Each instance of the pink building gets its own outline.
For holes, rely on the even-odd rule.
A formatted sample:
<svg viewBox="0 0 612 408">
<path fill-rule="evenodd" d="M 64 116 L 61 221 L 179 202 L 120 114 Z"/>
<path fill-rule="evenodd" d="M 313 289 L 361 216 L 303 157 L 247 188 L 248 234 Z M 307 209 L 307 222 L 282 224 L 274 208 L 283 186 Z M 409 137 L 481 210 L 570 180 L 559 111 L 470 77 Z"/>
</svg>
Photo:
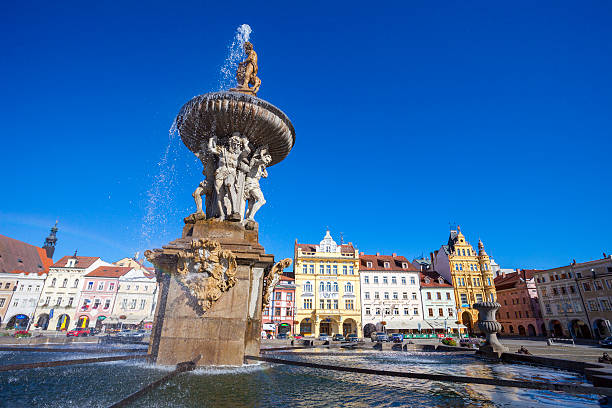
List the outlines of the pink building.
<svg viewBox="0 0 612 408">
<path fill-rule="evenodd" d="M 294 334 L 295 297 L 295 281 L 292 273 L 290 274 L 284 274 L 273 290 L 271 301 L 267 308 L 263 310 L 262 321 L 262 330 L 268 335 L 276 337 L 280 334 L 285 334 L 290 335 Z"/>
<path fill-rule="evenodd" d="M 508 273 L 504 273 L 494 279 L 497 295 L 497 302 L 501 304 L 501 308 L 497 312 L 497 320 L 502 326 L 501 335 L 510 336 L 545 336 L 546 334 L 540 309 L 534 274 L 534 270 L 517 270 L 516 272 Z"/>
<path fill-rule="evenodd" d="M 95 327 L 101 330 L 104 320 L 111 316 L 119 285 L 119 278 L 134 269 L 130 267 L 120 267 L 114 266 L 101 266 L 84 276 L 84 284 L 74 318 L 77 322 L 76 328 Z"/>
</svg>

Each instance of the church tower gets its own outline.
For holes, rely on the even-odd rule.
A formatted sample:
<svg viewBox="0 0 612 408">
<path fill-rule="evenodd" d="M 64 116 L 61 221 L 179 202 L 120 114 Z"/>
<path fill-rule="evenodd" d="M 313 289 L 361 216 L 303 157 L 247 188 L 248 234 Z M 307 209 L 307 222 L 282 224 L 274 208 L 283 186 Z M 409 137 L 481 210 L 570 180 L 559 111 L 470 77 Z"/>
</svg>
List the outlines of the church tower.
<svg viewBox="0 0 612 408">
<path fill-rule="evenodd" d="M 48 258 L 52 259 L 57 241 L 57 239 L 56 234 L 58 230 L 57 226 L 58 222 L 56 220 L 54 227 L 52 227 L 50 231 L 50 235 L 46 238 L 44 244 L 42 248 L 46 251 L 46 254 Z"/>
</svg>

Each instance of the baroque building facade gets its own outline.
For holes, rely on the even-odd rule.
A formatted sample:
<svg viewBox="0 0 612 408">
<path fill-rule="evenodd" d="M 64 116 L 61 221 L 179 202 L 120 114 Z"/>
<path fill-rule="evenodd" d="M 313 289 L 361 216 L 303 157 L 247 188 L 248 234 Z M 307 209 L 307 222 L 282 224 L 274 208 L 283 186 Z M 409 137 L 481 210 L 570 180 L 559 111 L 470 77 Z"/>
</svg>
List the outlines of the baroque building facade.
<svg viewBox="0 0 612 408">
<path fill-rule="evenodd" d="M 424 329 L 429 332 L 438 333 L 445 333 L 452 332 L 459 333 L 461 329 L 465 329 L 465 327 L 457 323 L 456 312 L 456 305 L 453 286 L 435 271 L 426 270 L 420 273 L 420 286 L 423 309 L 423 313 L 425 324 Z"/>
<path fill-rule="evenodd" d="M 296 239 L 294 250 L 294 271 L 296 290 L 296 315 L 295 320 L 299 322 L 298 333 L 307 336 L 318 336 L 322 333 L 331 335 L 336 334 L 357 334 L 360 338 L 362 334 L 359 271 L 359 257 L 358 252 L 351 243 L 338 245 L 333 239 L 328 230 L 319 245 L 299 244 Z"/>
<path fill-rule="evenodd" d="M 377 253 L 371 256 L 360 252 L 359 259 L 359 278 L 361 286 L 361 305 L 363 332 L 365 338 L 370 336 L 372 332 L 382 331 L 404 333 L 409 333 L 420 329 L 425 325 L 422 314 L 419 270 L 415 267 L 404 257 L 394 253 L 390 256 Z"/>
<path fill-rule="evenodd" d="M 599 339 L 612 336 L 612 256 L 604 254 L 603 258 L 591 261 L 580 263 L 573 263 L 572 267 L 575 273 L 579 289 L 582 296 L 587 313 L 588 321 L 594 337 Z"/>
<path fill-rule="evenodd" d="M 431 254 L 433 269 L 439 273 L 442 277 L 452 284 L 454 288 L 458 322 L 466 327 L 469 332 L 479 332 L 476 323 L 478 319 L 478 311 L 472 307 L 474 303 L 485 301 L 496 301 L 496 295 L 493 272 L 490 263 L 490 259 L 484 248 L 484 244 L 479 239 L 478 246 L 478 252 L 476 252 L 466 239 L 458 225 L 457 230 L 451 230 L 448 243 Z"/>
</svg>

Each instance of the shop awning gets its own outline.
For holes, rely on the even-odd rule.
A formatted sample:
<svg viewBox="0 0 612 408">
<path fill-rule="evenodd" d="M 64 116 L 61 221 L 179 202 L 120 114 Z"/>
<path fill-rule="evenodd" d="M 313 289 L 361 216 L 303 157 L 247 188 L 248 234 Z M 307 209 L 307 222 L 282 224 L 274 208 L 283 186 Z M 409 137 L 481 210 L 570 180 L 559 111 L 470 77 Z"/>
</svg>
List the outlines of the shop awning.
<svg viewBox="0 0 612 408">
<path fill-rule="evenodd" d="M 264 323 L 263 326 L 263 330 L 274 331 L 275 329 L 275 325 L 271 323 Z"/>
<path fill-rule="evenodd" d="M 132 325 L 135 324 L 139 324 L 144 321 L 142 319 L 132 318 L 120 319 L 111 317 L 106 319 L 101 322 L 105 325 L 110 324 L 120 324 L 120 323 Z"/>
<path fill-rule="evenodd" d="M 415 329 L 419 330 L 419 325 L 421 329 L 427 329 L 431 327 L 424 321 L 420 320 L 389 320 L 385 326 L 386 330 L 394 330 L 411 329 Z"/>
</svg>

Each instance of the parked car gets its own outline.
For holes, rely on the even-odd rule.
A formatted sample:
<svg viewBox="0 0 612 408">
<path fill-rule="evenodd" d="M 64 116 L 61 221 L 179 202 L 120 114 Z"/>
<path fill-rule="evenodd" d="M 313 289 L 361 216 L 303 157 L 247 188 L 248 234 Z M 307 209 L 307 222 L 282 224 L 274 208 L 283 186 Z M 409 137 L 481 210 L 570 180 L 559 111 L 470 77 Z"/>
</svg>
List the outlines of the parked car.
<svg viewBox="0 0 612 408">
<path fill-rule="evenodd" d="M 334 336 L 332 338 L 333 341 L 345 341 L 345 337 L 341 334 L 337 333 L 339 334 L 334 334 Z"/>
<path fill-rule="evenodd" d="M 90 328 L 89 331 L 91 336 L 93 336 L 98 334 L 102 331 L 100 329 L 94 328 Z"/>
<path fill-rule="evenodd" d="M 348 334 L 346 338 L 347 341 L 352 342 L 359 342 L 360 340 L 357 334 Z"/>
<path fill-rule="evenodd" d="M 121 330 L 121 331 L 117 333 L 117 336 L 122 337 L 127 337 L 131 335 L 132 331 L 133 330 L 126 329 L 125 330 Z"/>
<path fill-rule="evenodd" d="M 295 336 L 294 334 L 294 338 L 297 339 L 301 339 L 304 337 L 300 334 L 296 334 Z"/>
<path fill-rule="evenodd" d="M 390 340 L 387 334 L 383 332 L 373 332 L 371 336 L 372 343 L 373 342 L 389 342 Z"/>
<path fill-rule="evenodd" d="M 404 338 L 403 334 L 399 333 L 393 333 L 391 336 L 391 341 L 395 343 L 402 343 Z"/>
<path fill-rule="evenodd" d="M 147 335 L 147 331 L 143 329 L 138 329 L 140 330 L 130 331 L 127 336 L 130 337 L 143 337 L 146 333 Z"/>
<path fill-rule="evenodd" d="M 599 344 L 603 347 L 610 348 L 612 348 L 612 337 L 608 337 L 600 341 L 599 340 Z"/>
<path fill-rule="evenodd" d="M 330 339 L 329 335 L 325 334 L 320 334 L 319 339 L 321 341 L 329 341 Z"/>
<path fill-rule="evenodd" d="M 86 336 L 90 335 L 90 329 L 88 328 L 79 328 L 68 331 L 66 334 L 67 337 L 79 337 Z"/>
</svg>

